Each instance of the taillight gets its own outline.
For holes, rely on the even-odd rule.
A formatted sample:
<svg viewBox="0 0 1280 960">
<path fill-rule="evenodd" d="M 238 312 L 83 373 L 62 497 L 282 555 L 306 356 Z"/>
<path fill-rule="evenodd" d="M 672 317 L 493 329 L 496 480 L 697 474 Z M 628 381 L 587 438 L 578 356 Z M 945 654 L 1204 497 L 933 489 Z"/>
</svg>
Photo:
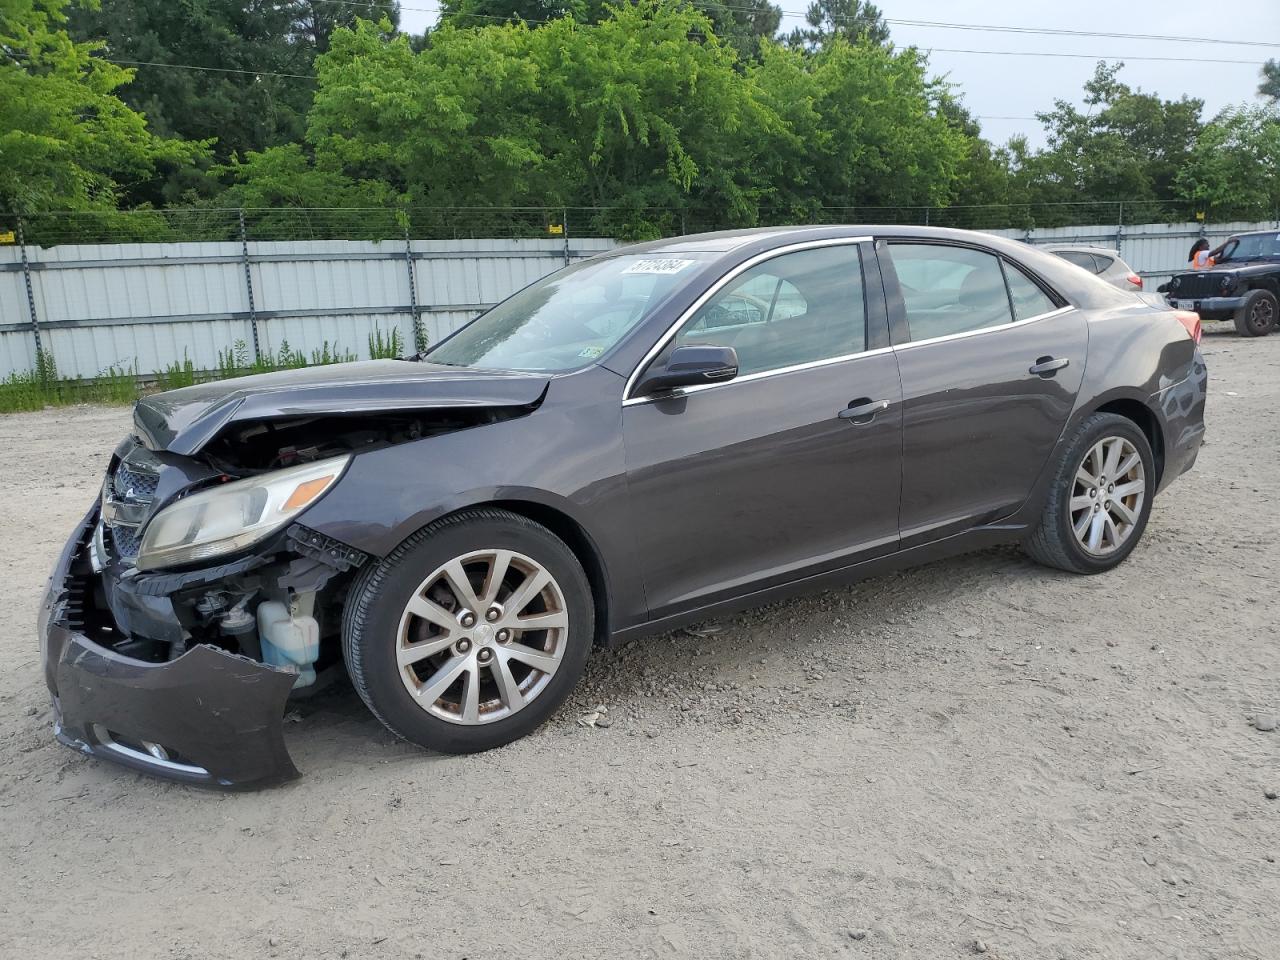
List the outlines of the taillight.
<svg viewBox="0 0 1280 960">
<path fill-rule="evenodd" d="M 1200 343 L 1202 339 L 1202 326 L 1200 318 L 1195 312 L 1185 311 L 1175 311 L 1174 316 L 1185 329 L 1196 344 Z"/>
<path fill-rule="evenodd" d="M 1126 278 L 1129 283 L 1135 286 L 1135 288 L 1139 290 L 1143 289 L 1143 279 L 1138 275 L 1134 273 L 1130 273 Z"/>
</svg>

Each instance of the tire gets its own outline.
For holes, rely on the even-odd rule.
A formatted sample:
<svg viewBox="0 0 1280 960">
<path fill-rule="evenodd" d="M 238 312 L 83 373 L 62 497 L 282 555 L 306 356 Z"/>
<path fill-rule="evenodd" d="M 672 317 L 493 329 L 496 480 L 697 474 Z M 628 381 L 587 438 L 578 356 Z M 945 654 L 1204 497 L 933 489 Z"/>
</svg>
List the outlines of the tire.
<svg viewBox="0 0 1280 960">
<path fill-rule="evenodd" d="M 587 577 L 573 552 L 546 528 L 523 516 L 497 509 L 473 509 L 443 519 L 414 534 L 385 559 L 363 571 L 352 587 L 343 618 L 343 653 L 353 685 L 373 714 L 395 735 L 426 748 L 446 753 L 473 753 L 501 746 L 532 732 L 562 704 L 581 676 L 594 639 L 594 607 Z M 535 616 L 546 628 L 515 625 L 534 623 Z M 495 568 L 503 571 L 492 585 Z"/>
<path fill-rule="evenodd" d="M 1244 302 L 1234 315 L 1234 324 L 1238 333 L 1242 336 L 1251 337 L 1264 336 L 1272 332 L 1280 316 L 1276 295 L 1266 290 L 1253 290 L 1246 297 Z"/>
<path fill-rule="evenodd" d="M 1134 550 L 1146 527 L 1156 484 L 1154 460 L 1147 437 L 1133 421 L 1115 414 L 1095 413 L 1082 420 L 1063 450 L 1038 526 L 1023 544 L 1025 552 L 1040 564 L 1080 574 L 1096 574 L 1115 568 Z M 1127 468 L 1120 477 L 1106 476 L 1107 464 Z M 1095 525 L 1103 528 L 1095 545 L 1093 538 Z M 1091 477 L 1095 483 L 1084 483 L 1080 477 Z M 1138 456 L 1133 466 L 1128 466 L 1132 455 Z"/>
</svg>

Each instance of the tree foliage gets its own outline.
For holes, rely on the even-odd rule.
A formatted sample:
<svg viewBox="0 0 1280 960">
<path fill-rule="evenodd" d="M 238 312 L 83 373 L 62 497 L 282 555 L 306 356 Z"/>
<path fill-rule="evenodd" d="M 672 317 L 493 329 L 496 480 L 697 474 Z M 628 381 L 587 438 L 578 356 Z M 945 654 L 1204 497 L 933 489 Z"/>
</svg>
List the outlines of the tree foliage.
<svg viewBox="0 0 1280 960">
<path fill-rule="evenodd" d="M 1280 211 L 1280 111 L 1274 103 L 1267 107 L 1229 109 L 1220 114 L 1202 131 L 1175 181 L 1179 196 L 1196 210 L 1218 219 L 1256 216 L 1258 211 Z"/>
<path fill-rule="evenodd" d="M 131 80 L 131 71 L 93 56 L 101 44 L 74 42 L 66 31 L 66 0 L 0 0 L 0 209 L 20 212 L 38 210 L 114 210 L 123 198 L 172 169 L 189 167 L 204 155 L 205 145 L 157 137 L 149 130 L 144 117 L 121 101 L 115 92 Z"/>
<path fill-rule="evenodd" d="M 878 7 L 866 0 L 811 0 L 805 14 L 806 26 L 794 28 L 787 38 L 788 45 L 809 51 L 818 50 L 838 38 L 851 42 L 865 40 L 882 46 L 889 42 L 889 30 Z"/>
</svg>

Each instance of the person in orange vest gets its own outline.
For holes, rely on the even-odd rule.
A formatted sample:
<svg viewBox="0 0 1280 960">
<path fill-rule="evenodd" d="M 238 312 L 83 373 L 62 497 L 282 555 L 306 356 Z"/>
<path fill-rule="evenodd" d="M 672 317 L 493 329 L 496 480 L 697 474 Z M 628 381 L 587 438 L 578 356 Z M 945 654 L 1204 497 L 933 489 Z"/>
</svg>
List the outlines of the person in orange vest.
<svg viewBox="0 0 1280 960">
<path fill-rule="evenodd" d="M 1189 267 L 1193 270 L 1205 270 L 1214 266 L 1215 260 L 1210 251 L 1210 245 L 1207 239 L 1200 238 L 1193 244 L 1189 256 Z"/>
</svg>

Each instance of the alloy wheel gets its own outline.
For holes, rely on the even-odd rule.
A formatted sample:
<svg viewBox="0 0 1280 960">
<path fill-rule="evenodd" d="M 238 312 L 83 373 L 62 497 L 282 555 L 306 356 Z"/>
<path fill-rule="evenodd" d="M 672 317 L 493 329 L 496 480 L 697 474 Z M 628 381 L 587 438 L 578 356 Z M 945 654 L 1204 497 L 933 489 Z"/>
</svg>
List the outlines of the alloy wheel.
<svg viewBox="0 0 1280 960">
<path fill-rule="evenodd" d="M 486 724 L 506 718 L 528 705 L 542 693 L 561 664 L 568 641 L 569 616 L 563 592 L 547 569 L 530 557 L 509 550 L 490 549 L 471 552 L 445 563 L 423 580 L 406 605 L 400 620 L 397 641 L 397 662 L 402 683 L 420 707 L 438 718 L 464 725 Z"/>
<path fill-rule="evenodd" d="M 1112 436 L 1099 439 L 1084 456 L 1076 471 L 1068 507 L 1069 521 L 1078 543 L 1087 554 L 1096 557 L 1105 557 L 1120 549 L 1133 534 L 1141 517 L 1146 493 L 1145 470 L 1141 455 L 1132 442 L 1122 437 Z"/>
</svg>

